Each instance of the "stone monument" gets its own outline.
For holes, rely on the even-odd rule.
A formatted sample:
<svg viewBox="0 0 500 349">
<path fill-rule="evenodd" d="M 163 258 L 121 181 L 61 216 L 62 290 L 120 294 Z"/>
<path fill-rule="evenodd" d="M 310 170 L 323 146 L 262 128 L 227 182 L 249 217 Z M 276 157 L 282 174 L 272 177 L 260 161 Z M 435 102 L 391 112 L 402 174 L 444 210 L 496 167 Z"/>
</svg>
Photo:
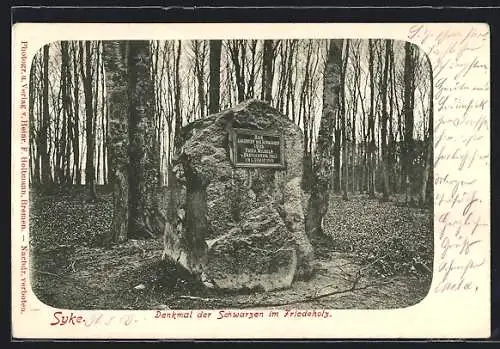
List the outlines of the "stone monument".
<svg viewBox="0 0 500 349">
<path fill-rule="evenodd" d="M 207 286 L 225 290 L 271 290 L 289 287 L 294 280 L 308 278 L 312 272 L 313 249 L 304 229 L 303 192 L 301 188 L 302 172 L 303 142 L 302 132 L 298 126 L 267 103 L 257 100 L 248 100 L 234 107 L 188 124 L 181 131 L 181 141 L 172 162 L 171 186 L 164 237 L 164 255 L 201 279 Z"/>
</svg>

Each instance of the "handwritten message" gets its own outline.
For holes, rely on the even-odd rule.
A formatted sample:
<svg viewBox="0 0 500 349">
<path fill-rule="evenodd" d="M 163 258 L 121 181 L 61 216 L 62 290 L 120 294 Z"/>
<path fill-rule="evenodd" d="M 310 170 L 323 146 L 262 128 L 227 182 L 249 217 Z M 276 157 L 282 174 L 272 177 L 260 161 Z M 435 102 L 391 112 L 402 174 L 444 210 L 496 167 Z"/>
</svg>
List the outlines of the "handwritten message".
<svg viewBox="0 0 500 349">
<path fill-rule="evenodd" d="M 480 286 L 475 282 L 474 273 L 488 264 L 484 252 L 484 240 L 489 232 L 489 168 L 490 164 L 489 143 L 489 87 L 490 83 L 488 46 L 489 42 L 489 32 L 486 26 L 479 25 L 467 28 L 465 32 L 462 26 L 448 27 L 442 31 L 430 30 L 426 24 L 420 24 L 410 27 L 408 39 L 423 48 L 429 56 L 433 69 L 434 93 L 434 151 L 435 229 L 438 241 L 435 262 L 437 271 L 432 292 L 439 293 L 458 291 L 477 292 Z"/>
</svg>

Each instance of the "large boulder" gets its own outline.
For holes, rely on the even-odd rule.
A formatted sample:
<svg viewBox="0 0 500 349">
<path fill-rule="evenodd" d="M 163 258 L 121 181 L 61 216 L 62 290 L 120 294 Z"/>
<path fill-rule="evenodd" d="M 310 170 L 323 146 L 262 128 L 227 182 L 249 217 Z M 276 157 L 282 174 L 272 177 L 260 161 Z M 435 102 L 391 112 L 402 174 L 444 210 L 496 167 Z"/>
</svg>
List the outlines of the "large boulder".
<svg viewBox="0 0 500 349">
<path fill-rule="evenodd" d="M 249 100 L 234 107 L 189 124 L 181 130 L 181 144 L 173 159 L 172 187 L 165 231 L 165 254 L 191 272 L 198 275 L 208 285 L 227 290 L 255 289 L 270 290 L 289 287 L 294 279 L 303 279 L 309 277 L 312 271 L 313 249 L 305 233 L 304 224 L 303 192 L 301 188 L 303 143 L 301 130 L 286 117 L 263 101 Z M 235 167 L 231 149 L 231 132 L 235 129 L 275 131 L 283 136 L 284 168 L 245 168 Z"/>
</svg>

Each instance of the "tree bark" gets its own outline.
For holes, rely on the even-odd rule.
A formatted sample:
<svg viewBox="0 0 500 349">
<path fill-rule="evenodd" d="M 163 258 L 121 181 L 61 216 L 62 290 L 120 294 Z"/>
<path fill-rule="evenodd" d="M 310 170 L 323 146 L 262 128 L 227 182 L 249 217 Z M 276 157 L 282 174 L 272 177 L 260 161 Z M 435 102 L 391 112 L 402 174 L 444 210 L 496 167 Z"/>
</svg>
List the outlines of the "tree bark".
<svg viewBox="0 0 500 349">
<path fill-rule="evenodd" d="M 245 91 L 244 68 L 244 60 L 240 62 L 240 53 L 242 45 L 240 40 L 232 40 L 228 44 L 229 54 L 230 52 L 230 57 L 234 67 L 235 78 L 237 90 L 237 99 L 239 103 L 245 100 Z"/>
<path fill-rule="evenodd" d="M 64 75 L 64 80 L 62 98 L 63 109 L 67 117 L 67 140 L 65 158 L 65 178 L 67 184 L 72 184 L 71 161 L 72 146 L 71 145 L 74 137 L 73 130 L 74 132 L 73 117 L 72 98 L 70 88 L 72 78 L 70 66 L 69 47 L 69 43 L 66 41 L 61 41 L 61 58 L 63 71 L 60 73 Z"/>
<path fill-rule="evenodd" d="M 430 87 L 429 94 L 429 106 L 428 110 L 429 120 L 427 133 L 426 146 L 426 150 L 424 167 L 422 177 L 422 181 L 420 197 L 420 205 L 423 206 L 431 202 L 432 202 L 427 195 L 428 185 L 429 178 L 433 169 L 432 165 L 433 149 L 434 144 L 433 139 L 433 116 L 434 108 L 433 101 L 434 95 L 433 78 L 432 67 L 429 60 L 427 58 L 429 73 L 429 83 Z"/>
<path fill-rule="evenodd" d="M 175 77 L 174 85 L 175 93 L 174 97 L 175 111 L 175 121 L 174 148 L 180 145 L 180 132 L 182 125 L 182 118 L 180 102 L 181 97 L 180 74 L 181 45 L 180 39 L 177 43 L 178 44 L 174 60 L 174 79 Z"/>
<path fill-rule="evenodd" d="M 404 75 L 404 92 L 403 111 L 405 119 L 404 120 L 404 150 L 403 155 L 405 190 L 405 197 L 407 203 L 410 200 L 412 195 L 412 186 L 410 174 L 412 170 L 413 158 L 413 139 L 414 117 L 414 46 L 410 43 L 406 41 L 405 46 Z"/>
<path fill-rule="evenodd" d="M 206 51 L 205 41 L 195 40 L 193 43 L 195 47 L 195 73 L 197 84 L 197 92 L 198 98 L 199 112 L 200 118 L 205 117 L 205 104 L 204 71 Z"/>
<path fill-rule="evenodd" d="M 250 54 L 251 56 L 249 71 L 250 71 L 249 77 L 247 85 L 247 98 L 255 98 L 255 91 L 256 69 L 256 54 L 257 40 L 250 40 L 249 43 Z"/>
<path fill-rule="evenodd" d="M 130 161 L 129 174 L 129 238 L 137 238 L 161 235 L 164 222 L 159 222 L 157 197 L 158 169 L 158 163 L 159 155 L 155 146 L 154 117 L 154 106 L 153 83 L 150 73 L 151 55 L 149 41 L 130 41 L 128 49 L 127 65 L 128 71 L 128 84 L 129 118 L 128 122 L 129 132 L 129 157 Z"/>
<path fill-rule="evenodd" d="M 38 82 L 36 77 L 37 61 L 37 54 L 33 59 L 30 73 L 29 86 L 29 124 L 30 154 L 30 181 L 33 185 L 38 186 L 40 182 L 40 178 L 37 163 L 37 155 L 35 151 L 35 146 L 37 143 L 36 120 L 35 117 L 35 98 L 37 94 L 35 92 Z"/>
<path fill-rule="evenodd" d="M 395 83 L 394 74 L 394 55 L 393 46 L 391 42 L 389 53 L 389 79 L 391 86 L 389 93 L 389 130 L 388 153 L 388 157 L 389 179 L 390 187 L 392 192 L 396 191 L 395 169 L 394 150 L 394 145 L 395 141 L 393 121 L 394 103 L 394 87 Z"/>
<path fill-rule="evenodd" d="M 331 164 L 332 154 L 332 137 L 336 115 L 339 111 L 340 78 L 342 65 L 342 52 L 343 40 L 330 40 L 328 53 L 325 67 L 323 91 L 323 108 L 313 166 L 313 177 L 305 225 L 307 233 L 309 237 L 323 236 L 323 219 L 328 209 L 332 172 Z"/>
<path fill-rule="evenodd" d="M 103 183 L 105 186 L 108 182 L 107 163 L 107 141 L 108 127 L 106 114 L 107 110 L 106 106 L 107 102 L 106 97 L 104 92 L 105 90 L 105 80 L 104 61 L 104 57 L 102 57 L 100 64 L 101 73 L 102 77 L 101 82 L 101 114 L 102 136 L 101 134 L 102 140 L 102 171 Z M 102 48 L 102 56 L 104 56 L 104 48 Z"/>
<path fill-rule="evenodd" d="M 266 101 L 270 103 L 272 102 L 272 89 L 273 81 L 274 49 L 274 45 L 273 40 L 264 40 L 263 49 L 263 54 L 262 77 L 262 94 L 261 98 Z"/>
<path fill-rule="evenodd" d="M 213 114 L 220 111 L 220 66 L 221 56 L 222 40 L 210 40 L 209 66 L 209 114 Z"/>
<path fill-rule="evenodd" d="M 312 141 L 309 136 L 309 129 L 312 128 L 311 121 L 311 115 L 306 112 L 306 100 L 308 93 L 310 74 L 311 76 L 310 66 L 312 47 L 312 43 L 310 40 L 307 47 L 304 77 L 301 88 L 299 103 L 299 113 L 298 122 L 302 121 L 302 127 L 304 135 L 303 175 L 302 188 L 307 192 L 309 192 L 311 188 L 312 176 L 312 162 L 311 145 Z"/>
<path fill-rule="evenodd" d="M 385 53 L 384 66 L 381 84 L 382 111 L 380 128 L 381 132 L 381 150 L 382 160 L 383 182 L 383 201 L 388 201 L 390 188 L 389 184 L 388 169 L 387 139 L 387 122 L 388 118 L 387 105 L 387 90 L 388 80 L 389 58 L 389 54 L 391 46 L 391 40 L 385 40 Z"/>
<path fill-rule="evenodd" d="M 48 149 L 48 138 L 50 118 L 49 109 L 49 77 L 48 73 L 49 55 L 49 45 L 45 45 L 43 48 L 43 71 L 42 80 L 43 84 L 42 97 L 42 123 L 40 131 L 40 146 L 39 151 L 41 155 L 41 169 L 42 185 L 51 186 L 50 159 Z"/>
<path fill-rule="evenodd" d="M 369 135 L 368 154 L 368 180 L 369 198 L 375 198 L 375 185 L 374 176 L 375 170 L 374 166 L 375 150 L 376 147 L 375 142 L 375 134 L 374 129 L 375 121 L 374 98 L 375 94 L 374 73 L 374 49 L 373 40 L 369 38 L 369 69 L 370 91 L 370 110 L 368 120 L 368 131 Z"/>
<path fill-rule="evenodd" d="M 129 223 L 128 172 L 129 161 L 128 156 L 128 147 L 129 143 L 128 134 L 127 78 L 126 55 L 126 43 L 119 41 L 103 41 L 103 58 L 106 71 L 106 89 L 107 93 L 109 130 L 108 147 L 109 164 L 108 168 L 110 181 L 113 185 L 113 217 L 111 227 L 105 241 L 106 245 L 123 242 L 127 239 Z"/>
<path fill-rule="evenodd" d="M 70 138 L 68 136 L 69 114 L 67 109 L 71 109 L 69 105 L 68 94 L 67 73 L 67 69 L 69 64 L 68 49 L 68 43 L 64 41 L 61 41 L 61 104 L 63 117 L 62 124 L 61 141 L 60 152 L 61 156 L 60 163 L 60 177 L 63 184 L 68 184 L 69 180 L 68 172 L 69 154 L 70 154 L 68 150 L 69 146 L 68 142 Z"/>
<path fill-rule="evenodd" d="M 92 79 L 92 66 L 91 45 L 91 41 L 85 41 L 85 49 L 83 48 L 83 44 L 80 40 L 79 44 L 80 54 L 80 74 L 82 79 L 85 99 L 85 111 L 86 119 L 85 123 L 86 139 L 86 152 L 85 175 L 85 181 L 88 191 L 90 199 L 94 200 L 97 198 L 95 184 L 94 153 L 95 142 L 94 133 L 94 122 L 95 120 L 93 104 Z M 85 63 L 83 57 L 83 56 L 85 56 Z"/>
<path fill-rule="evenodd" d="M 340 84 L 341 92 L 341 110 L 340 112 L 342 123 L 342 182 L 343 200 L 348 200 L 348 196 L 347 192 L 348 188 L 348 159 L 347 126 L 346 104 L 345 89 L 345 81 L 347 66 L 349 55 L 349 38 L 346 41 L 346 52 L 344 58 Z"/>
<path fill-rule="evenodd" d="M 72 140 L 73 144 L 73 160 L 75 183 L 78 185 L 80 185 L 82 181 L 81 173 L 80 158 L 80 103 L 79 105 L 80 86 L 78 68 L 79 56 L 76 42 L 73 42 L 72 48 L 73 52 L 73 90 L 74 112 L 74 121 L 73 125 L 74 127 L 73 134 L 74 136 Z"/>
</svg>

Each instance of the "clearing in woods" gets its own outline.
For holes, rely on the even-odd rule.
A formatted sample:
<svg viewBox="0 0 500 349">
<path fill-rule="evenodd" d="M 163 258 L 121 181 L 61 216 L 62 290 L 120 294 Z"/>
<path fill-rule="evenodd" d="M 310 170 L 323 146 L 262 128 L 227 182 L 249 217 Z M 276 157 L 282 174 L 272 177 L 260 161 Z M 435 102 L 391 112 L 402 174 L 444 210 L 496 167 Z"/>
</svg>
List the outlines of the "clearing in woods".
<svg viewBox="0 0 500 349">
<path fill-rule="evenodd" d="M 201 286 L 170 263 L 161 260 L 162 240 L 131 240 L 106 250 L 101 245 L 102 236 L 109 228 L 112 216 L 112 193 L 98 187 L 99 201 L 87 202 L 84 189 L 58 190 L 50 196 L 31 192 L 30 212 L 31 266 L 32 288 L 42 302 L 55 307 L 70 309 L 211 309 L 234 308 L 294 308 L 299 309 L 330 308 L 334 309 L 351 308 L 367 309 L 404 307 L 416 304 L 428 294 L 432 275 L 433 235 L 431 210 L 407 207 L 395 201 L 389 202 L 368 199 L 365 195 L 351 196 L 348 201 L 343 201 L 340 196 L 331 195 L 330 208 L 324 223 L 325 230 L 331 241 L 316 242 L 317 271 L 310 280 L 294 282 L 291 288 L 267 293 L 221 294 Z"/>
</svg>

